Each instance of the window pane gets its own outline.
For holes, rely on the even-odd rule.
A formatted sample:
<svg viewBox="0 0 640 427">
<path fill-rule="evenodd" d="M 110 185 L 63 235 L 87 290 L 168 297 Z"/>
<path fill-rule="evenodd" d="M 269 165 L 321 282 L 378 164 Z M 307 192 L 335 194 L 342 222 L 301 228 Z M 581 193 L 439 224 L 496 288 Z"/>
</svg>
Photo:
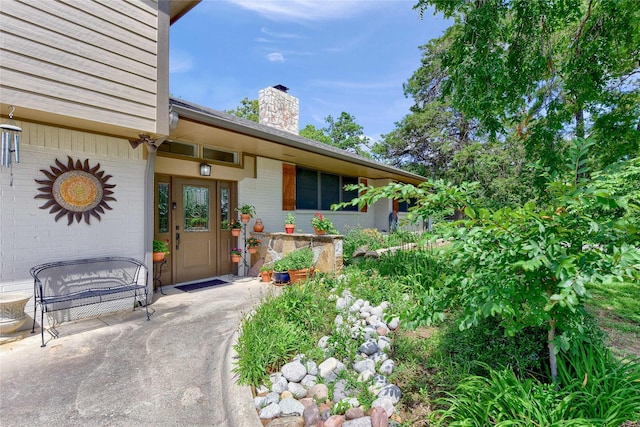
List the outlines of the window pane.
<svg viewBox="0 0 640 427">
<path fill-rule="evenodd" d="M 174 154 L 192 157 L 197 157 L 197 150 L 198 146 L 193 144 L 182 143 L 173 141 L 167 141 L 158 146 L 158 152 L 161 152 Z"/>
<path fill-rule="evenodd" d="M 344 185 L 354 185 L 358 183 L 358 179 L 351 177 L 342 177 L 342 197 L 341 202 L 348 202 L 357 197 L 358 197 L 358 190 L 350 190 L 348 191 L 344 189 Z M 348 206 L 342 209 L 344 210 L 351 211 L 357 211 L 359 207 L 355 206 Z"/>
<path fill-rule="evenodd" d="M 203 147 L 203 158 L 209 160 L 213 160 L 213 161 L 229 163 L 236 164 L 238 158 L 237 153 L 224 151 L 211 148 L 207 147 Z"/>
<path fill-rule="evenodd" d="M 158 204 L 157 208 L 158 228 L 158 233 L 169 233 L 169 183 L 159 183 L 158 186 L 157 202 Z"/>
<path fill-rule="evenodd" d="M 296 209 L 318 209 L 318 175 L 316 171 L 300 168 L 296 168 Z"/>
<path fill-rule="evenodd" d="M 221 187 L 220 199 L 220 205 L 221 228 L 224 229 L 228 228 L 230 217 L 229 218 L 230 206 L 230 189 L 226 187 Z"/>
<path fill-rule="evenodd" d="M 341 191 L 340 186 L 340 177 L 336 175 L 321 173 L 321 210 L 329 210 L 332 204 L 339 203 L 340 195 Z"/>
<path fill-rule="evenodd" d="M 185 231 L 208 231 L 209 227 L 209 192 L 208 188 L 195 187 L 191 186 L 185 186 L 183 191 L 184 215 L 185 222 L 184 227 Z"/>
</svg>

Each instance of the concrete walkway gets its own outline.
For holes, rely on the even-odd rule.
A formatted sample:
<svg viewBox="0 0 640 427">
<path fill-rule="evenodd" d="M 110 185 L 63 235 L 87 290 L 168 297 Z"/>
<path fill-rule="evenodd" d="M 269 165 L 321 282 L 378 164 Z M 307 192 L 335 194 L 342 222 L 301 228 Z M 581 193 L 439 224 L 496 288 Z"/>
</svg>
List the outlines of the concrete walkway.
<svg viewBox="0 0 640 427">
<path fill-rule="evenodd" d="M 258 427 L 262 426 L 254 408 L 250 388 L 236 385 L 236 377 L 232 372 L 235 354 L 232 348 L 237 338 L 238 326 L 242 316 L 275 287 L 250 278 L 221 278 L 233 283 L 187 293 L 171 288 L 165 290 L 168 295 L 154 294 L 155 303 L 150 306 L 151 320 L 147 322 L 143 309 L 59 325 L 60 338 L 54 340 L 45 332 L 46 348 L 40 348 L 40 334 L 27 334 L 23 340 L 0 345 L 0 423 L 3 427 L 43 425 L 74 426 L 201 426 Z"/>
</svg>

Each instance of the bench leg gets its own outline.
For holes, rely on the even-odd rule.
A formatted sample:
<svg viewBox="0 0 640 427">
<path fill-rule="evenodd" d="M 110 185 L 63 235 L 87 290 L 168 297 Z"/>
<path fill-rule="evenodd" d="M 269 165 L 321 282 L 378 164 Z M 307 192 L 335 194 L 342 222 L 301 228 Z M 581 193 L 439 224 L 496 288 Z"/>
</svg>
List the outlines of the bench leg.
<svg viewBox="0 0 640 427">
<path fill-rule="evenodd" d="M 41 348 L 45 347 L 46 345 L 44 341 L 44 307 L 41 307 L 41 339 L 42 341 Z"/>
</svg>

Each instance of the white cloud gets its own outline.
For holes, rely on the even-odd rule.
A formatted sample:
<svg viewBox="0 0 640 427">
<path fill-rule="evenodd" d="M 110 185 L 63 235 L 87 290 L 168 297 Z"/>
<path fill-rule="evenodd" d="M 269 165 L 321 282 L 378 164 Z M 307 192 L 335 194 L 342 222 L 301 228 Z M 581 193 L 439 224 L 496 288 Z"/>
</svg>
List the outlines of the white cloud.
<svg viewBox="0 0 640 427">
<path fill-rule="evenodd" d="M 285 62 L 285 59 L 282 53 L 278 52 L 274 52 L 267 54 L 266 57 L 270 62 Z"/>
<path fill-rule="evenodd" d="M 302 39 L 303 37 L 298 34 L 292 33 L 273 32 L 267 28 L 263 27 L 262 29 L 261 27 L 261 32 L 269 36 L 281 39 Z"/>
<path fill-rule="evenodd" d="M 193 67 L 193 62 L 192 58 L 188 53 L 184 52 L 177 52 L 171 51 L 169 60 L 170 68 L 169 73 L 182 73 L 190 71 Z"/>
<path fill-rule="evenodd" d="M 289 0 L 285 1 L 279 0 L 226 0 L 245 9 L 254 11 L 259 14 L 269 19 L 276 21 L 317 21 L 346 18 L 357 14 L 371 8 L 378 7 L 385 2 L 373 1 L 345 0 L 337 1 L 303 0 Z"/>
</svg>

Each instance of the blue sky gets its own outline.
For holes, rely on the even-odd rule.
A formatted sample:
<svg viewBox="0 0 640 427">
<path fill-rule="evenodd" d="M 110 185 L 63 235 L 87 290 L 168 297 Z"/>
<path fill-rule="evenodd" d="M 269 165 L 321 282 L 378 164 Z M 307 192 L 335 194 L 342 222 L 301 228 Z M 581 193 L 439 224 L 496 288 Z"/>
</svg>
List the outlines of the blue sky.
<svg viewBox="0 0 640 427">
<path fill-rule="evenodd" d="M 219 110 L 235 109 L 243 98 L 256 99 L 260 89 L 278 84 L 290 87 L 289 93 L 300 100 L 300 129 L 308 123 L 323 129 L 328 114 L 336 118 L 344 111 L 354 115 L 357 123 L 364 127 L 365 134 L 374 140 L 394 129 L 394 124 L 406 115 L 412 102 L 404 97 L 402 86 L 419 66 L 421 54 L 418 47 L 432 38 L 440 36 L 449 24 L 444 19 L 427 12 L 421 21 L 417 11 L 413 10 L 415 0 L 204 0 L 172 26 L 170 44 L 170 95 Z"/>
</svg>

